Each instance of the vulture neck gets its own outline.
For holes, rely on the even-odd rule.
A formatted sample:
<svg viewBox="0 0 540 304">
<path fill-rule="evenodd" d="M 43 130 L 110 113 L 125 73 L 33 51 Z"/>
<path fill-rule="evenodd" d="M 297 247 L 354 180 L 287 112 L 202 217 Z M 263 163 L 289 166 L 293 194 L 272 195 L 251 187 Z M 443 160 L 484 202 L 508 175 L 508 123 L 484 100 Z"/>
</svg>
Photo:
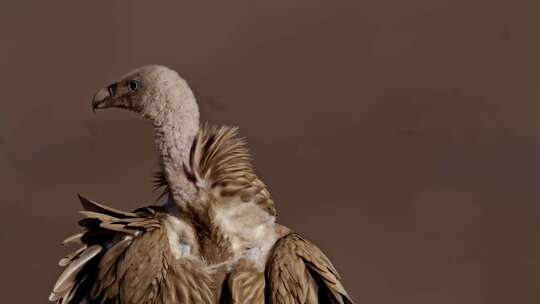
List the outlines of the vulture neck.
<svg viewBox="0 0 540 304">
<path fill-rule="evenodd" d="M 193 99 L 194 108 L 190 110 L 185 107 L 170 107 L 166 109 L 164 117 L 158 121 L 154 121 L 155 138 L 155 142 L 160 155 L 162 169 L 167 182 L 171 197 L 179 209 L 186 210 L 187 204 L 194 201 L 198 190 L 189 175 L 191 170 L 189 161 L 191 148 L 199 129 L 199 115 L 194 96 Z"/>
</svg>

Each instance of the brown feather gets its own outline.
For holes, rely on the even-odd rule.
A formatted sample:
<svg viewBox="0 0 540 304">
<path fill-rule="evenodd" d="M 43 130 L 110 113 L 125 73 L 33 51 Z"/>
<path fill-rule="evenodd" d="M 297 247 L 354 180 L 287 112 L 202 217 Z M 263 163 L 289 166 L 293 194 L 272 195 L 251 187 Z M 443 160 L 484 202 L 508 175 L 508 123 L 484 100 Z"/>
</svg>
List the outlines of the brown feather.
<svg viewBox="0 0 540 304">
<path fill-rule="evenodd" d="M 304 303 L 328 303 L 351 304 L 353 303 L 340 281 L 340 277 L 336 270 L 332 264 L 319 248 L 296 233 L 291 233 L 281 238 L 275 245 L 267 263 L 266 276 L 267 287 L 266 290 L 266 296 L 269 303 L 289 304 Z"/>
<path fill-rule="evenodd" d="M 153 206 L 139 209 L 133 212 L 124 212 L 81 198 L 85 211 L 81 213 L 88 218 L 80 223 L 86 229 L 80 237 L 81 242 L 87 246 L 61 260 L 62 265 L 68 266 L 56 284 L 50 299 L 59 303 L 150 303 L 169 304 L 181 298 L 184 303 L 214 303 L 215 289 L 202 261 L 194 259 L 176 259 L 171 252 L 168 236 L 163 224 L 165 216 L 163 208 Z"/>
<path fill-rule="evenodd" d="M 234 269 L 231 273 L 228 280 L 228 287 L 230 291 L 230 299 L 228 299 L 227 303 L 258 303 L 263 304 L 265 301 L 265 280 L 264 273 L 262 272 L 250 261 L 243 259 L 236 264 Z"/>
</svg>

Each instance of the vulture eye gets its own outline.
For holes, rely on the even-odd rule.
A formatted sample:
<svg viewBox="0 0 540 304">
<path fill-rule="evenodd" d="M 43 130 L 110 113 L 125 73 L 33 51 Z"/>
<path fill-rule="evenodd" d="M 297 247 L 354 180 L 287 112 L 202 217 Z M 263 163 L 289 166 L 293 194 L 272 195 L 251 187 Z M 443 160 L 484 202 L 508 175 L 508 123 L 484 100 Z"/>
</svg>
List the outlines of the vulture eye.
<svg viewBox="0 0 540 304">
<path fill-rule="evenodd" d="M 131 80 L 130 82 L 129 80 L 128 87 L 131 92 L 134 92 L 138 91 L 139 87 L 139 82 L 135 80 Z"/>
</svg>

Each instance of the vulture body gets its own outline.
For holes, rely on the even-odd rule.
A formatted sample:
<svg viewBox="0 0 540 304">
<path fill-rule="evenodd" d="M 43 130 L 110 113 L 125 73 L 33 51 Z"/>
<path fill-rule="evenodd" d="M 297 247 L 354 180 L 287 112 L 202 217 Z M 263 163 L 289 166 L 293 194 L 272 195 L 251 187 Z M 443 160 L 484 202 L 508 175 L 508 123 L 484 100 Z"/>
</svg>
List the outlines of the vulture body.
<svg viewBox="0 0 540 304">
<path fill-rule="evenodd" d="M 186 222 L 179 231 L 191 231 L 190 256 L 172 255 L 173 248 L 178 246 L 178 233 L 164 233 L 162 228 L 154 228 L 131 238 L 125 250 L 144 256 L 132 259 L 148 259 L 154 262 L 160 258 L 145 256 L 167 257 L 167 265 L 175 265 L 174 276 L 157 282 L 166 282 L 168 291 L 183 289 L 187 281 L 193 282 L 193 288 L 203 287 L 204 293 L 192 291 L 188 296 L 172 298 L 157 295 L 161 289 L 131 290 L 135 285 L 127 285 L 122 294 L 130 294 L 129 298 L 147 299 L 145 303 L 161 303 L 155 299 L 168 299 L 166 303 L 189 303 L 195 297 L 218 303 L 345 303 L 353 303 L 340 281 L 339 275 L 327 257 L 313 244 L 287 228 L 276 223 L 276 211 L 268 190 L 254 172 L 245 141 L 237 135 L 237 128 L 200 125 L 198 107 L 194 96 L 186 82 L 175 72 L 163 66 L 145 66 L 126 75 L 119 81 L 98 91 L 93 101 L 93 109 L 114 107 L 128 109 L 139 113 L 154 124 L 156 146 L 161 154 L 161 169 L 157 184 L 164 187 L 170 202 L 166 211 L 149 208 L 159 215 L 155 226 L 166 227 L 168 221 Z M 105 255 L 86 242 L 91 261 L 101 254 L 100 261 L 110 261 L 104 258 L 109 251 L 118 252 L 107 245 L 99 245 L 106 250 Z M 110 277 L 91 277 L 92 286 L 113 286 Z M 146 253 L 144 247 L 133 247 L 146 236 L 156 247 Z M 55 286 L 54 299 L 61 297 L 69 300 L 71 293 L 62 294 L 66 287 Z M 138 277 L 137 270 L 148 267 L 140 263 L 138 268 L 124 269 L 130 277 Z M 128 228 L 117 224 L 117 217 L 100 212 L 114 218 L 114 225 L 100 222 L 99 226 Z M 153 286 L 156 276 L 152 275 L 142 278 L 148 286 Z M 128 297 L 119 297 L 117 303 L 128 303 Z M 108 288 L 93 287 L 85 289 L 99 289 L 108 294 Z M 105 268 L 98 261 L 98 274 Z M 174 291 L 175 295 L 184 295 L 185 291 Z M 77 280 L 70 288 L 76 290 Z"/>
</svg>

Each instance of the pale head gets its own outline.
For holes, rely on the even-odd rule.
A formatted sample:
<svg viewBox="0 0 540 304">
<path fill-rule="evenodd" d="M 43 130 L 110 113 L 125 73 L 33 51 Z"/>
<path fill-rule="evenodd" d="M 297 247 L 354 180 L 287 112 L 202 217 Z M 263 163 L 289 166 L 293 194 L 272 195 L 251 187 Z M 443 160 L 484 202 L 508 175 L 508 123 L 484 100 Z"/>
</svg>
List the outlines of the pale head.
<svg viewBox="0 0 540 304">
<path fill-rule="evenodd" d="M 164 66 L 154 65 L 147 65 L 136 69 L 128 73 L 118 81 L 107 86 L 99 90 L 95 95 L 92 102 L 92 106 L 94 110 L 108 108 L 121 108 L 134 111 L 149 119 L 156 125 L 161 125 L 168 122 L 172 119 L 179 119 L 178 115 L 198 121 L 199 115 L 198 105 L 192 92 L 186 81 L 179 76 L 178 73 Z"/>
</svg>

